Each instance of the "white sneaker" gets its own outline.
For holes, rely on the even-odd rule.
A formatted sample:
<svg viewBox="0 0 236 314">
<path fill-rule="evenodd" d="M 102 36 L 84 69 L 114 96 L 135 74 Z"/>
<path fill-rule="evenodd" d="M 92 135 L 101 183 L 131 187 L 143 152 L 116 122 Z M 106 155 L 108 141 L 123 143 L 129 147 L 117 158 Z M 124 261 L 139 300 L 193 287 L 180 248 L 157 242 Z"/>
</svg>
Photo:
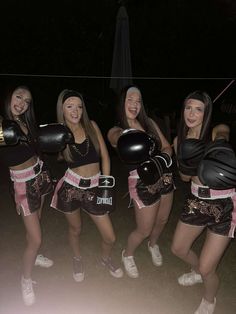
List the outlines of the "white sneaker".
<svg viewBox="0 0 236 314">
<path fill-rule="evenodd" d="M 135 263 L 134 258 L 133 256 L 124 256 L 125 249 L 124 251 L 123 249 L 122 254 L 122 261 L 124 265 L 125 270 L 128 276 L 132 278 L 138 278 L 139 276 L 138 270 Z"/>
<path fill-rule="evenodd" d="M 195 314 L 213 314 L 214 312 L 214 311 L 216 304 L 216 298 L 214 299 L 214 303 L 210 303 L 206 300 L 203 298 L 198 308 L 194 313 Z"/>
<path fill-rule="evenodd" d="M 202 283 L 203 281 L 201 275 L 197 273 L 193 270 L 191 272 L 187 273 L 186 273 L 182 275 L 178 278 L 178 283 L 183 286 L 190 286 L 194 285 L 198 283 Z"/>
<path fill-rule="evenodd" d="M 159 249 L 159 247 L 156 243 L 153 247 L 150 246 L 150 242 L 148 242 L 148 249 L 151 255 L 153 264 L 156 266 L 161 266 L 163 262 L 163 259 Z"/>
<path fill-rule="evenodd" d="M 83 267 L 83 263 L 81 258 L 73 257 L 73 277 L 76 282 L 82 282 L 84 279 L 85 274 L 84 273 Z"/>
<path fill-rule="evenodd" d="M 35 282 L 30 279 L 25 279 L 22 275 L 21 282 L 21 287 L 22 295 L 24 303 L 26 306 L 30 306 L 34 304 L 36 300 L 33 288 L 33 284 L 37 283 Z"/>
<path fill-rule="evenodd" d="M 46 257 L 40 254 L 41 255 L 37 255 L 35 262 L 35 266 L 39 266 L 44 268 L 48 268 L 52 266 L 54 264 L 53 261 Z"/>
</svg>

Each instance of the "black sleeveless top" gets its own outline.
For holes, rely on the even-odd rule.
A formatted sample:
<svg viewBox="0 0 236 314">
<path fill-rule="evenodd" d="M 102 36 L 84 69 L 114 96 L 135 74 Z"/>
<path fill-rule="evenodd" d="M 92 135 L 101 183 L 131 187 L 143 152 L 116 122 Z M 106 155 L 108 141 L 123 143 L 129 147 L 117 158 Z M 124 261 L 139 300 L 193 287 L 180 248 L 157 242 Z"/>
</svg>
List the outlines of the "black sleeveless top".
<svg viewBox="0 0 236 314">
<path fill-rule="evenodd" d="M 197 176 L 198 171 L 198 167 L 204 155 L 204 153 L 206 144 L 207 143 L 202 140 L 197 139 L 193 138 L 188 138 L 183 141 L 178 147 L 177 151 L 177 155 L 178 167 L 180 172 L 185 175 L 192 176 Z"/>
<path fill-rule="evenodd" d="M 20 142 L 16 145 L 10 146 L 0 146 L 0 159 L 3 164 L 9 167 L 16 166 L 23 163 L 32 157 L 36 155 L 37 155 L 36 150 L 35 144 L 31 142 L 25 143 L 27 142 Z"/>
<path fill-rule="evenodd" d="M 86 138 L 83 143 L 77 144 L 79 143 L 71 144 L 69 146 L 73 161 L 72 162 L 68 162 L 68 167 L 72 169 L 81 166 L 94 163 L 98 163 L 100 161 L 100 157 L 95 148 L 92 141 L 88 138 Z"/>
</svg>

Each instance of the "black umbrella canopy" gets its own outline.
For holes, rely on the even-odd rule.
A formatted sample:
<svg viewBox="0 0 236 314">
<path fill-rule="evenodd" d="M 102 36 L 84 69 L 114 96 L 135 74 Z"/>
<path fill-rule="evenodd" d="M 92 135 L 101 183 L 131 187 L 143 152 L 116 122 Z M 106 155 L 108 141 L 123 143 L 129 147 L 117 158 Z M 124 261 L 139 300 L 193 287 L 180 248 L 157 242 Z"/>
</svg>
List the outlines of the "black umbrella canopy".
<svg viewBox="0 0 236 314">
<path fill-rule="evenodd" d="M 113 56 L 111 76 L 110 84 L 110 88 L 113 89 L 118 94 L 124 86 L 128 85 L 133 83 L 132 76 L 131 58 L 130 49 L 129 26 L 129 20 L 127 12 L 125 7 L 121 6 L 117 14 L 116 30 L 115 35 Z"/>
</svg>

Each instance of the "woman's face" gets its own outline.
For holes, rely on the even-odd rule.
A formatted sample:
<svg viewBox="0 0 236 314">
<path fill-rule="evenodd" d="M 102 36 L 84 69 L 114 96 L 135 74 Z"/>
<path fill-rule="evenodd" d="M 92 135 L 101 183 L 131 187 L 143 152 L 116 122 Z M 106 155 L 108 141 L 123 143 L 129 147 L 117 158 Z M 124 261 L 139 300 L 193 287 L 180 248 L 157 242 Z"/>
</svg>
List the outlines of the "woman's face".
<svg viewBox="0 0 236 314">
<path fill-rule="evenodd" d="M 205 106 L 204 103 L 199 100 L 193 99 L 188 99 L 185 104 L 184 115 L 185 122 L 188 127 L 190 128 L 194 128 L 201 127 L 203 122 Z"/>
<path fill-rule="evenodd" d="M 32 100 L 32 96 L 30 92 L 26 89 L 22 88 L 17 88 L 13 93 L 11 98 L 10 107 L 11 112 L 13 116 L 18 116 L 24 114 L 28 109 L 30 105 Z"/>
<path fill-rule="evenodd" d="M 83 105 L 81 99 L 78 97 L 73 96 L 68 98 L 67 98 L 63 104 L 63 113 L 66 124 L 70 125 L 77 124 L 79 123 L 82 115 L 83 109 Z"/>
<path fill-rule="evenodd" d="M 135 91 L 128 91 L 126 96 L 125 103 L 125 111 L 127 119 L 134 120 L 132 119 L 136 119 L 140 111 L 141 107 L 141 96 L 139 91 L 133 90 Z"/>
</svg>

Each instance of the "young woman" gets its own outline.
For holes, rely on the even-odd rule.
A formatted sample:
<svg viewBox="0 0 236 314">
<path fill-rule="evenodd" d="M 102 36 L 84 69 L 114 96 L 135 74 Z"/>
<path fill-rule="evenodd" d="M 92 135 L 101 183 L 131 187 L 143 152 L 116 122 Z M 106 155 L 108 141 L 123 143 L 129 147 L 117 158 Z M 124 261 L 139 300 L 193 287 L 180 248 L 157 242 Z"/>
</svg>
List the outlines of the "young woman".
<svg viewBox="0 0 236 314">
<path fill-rule="evenodd" d="M 41 232 L 40 221 L 41 213 L 44 202 L 45 195 L 52 191 L 52 182 L 43 162 L 40 158 L 37 149 L 37 127 L 35 119 L 32 96 L 28 87 L 24 86 L 19 86 L 12 91 L 8 96 L 5 103 L 5 116 L 6 120 L 2 120 L 2 124 L 5 128 L 5 139 L 4 144 L 0 148 L 1 161 L 9 168 L 10 177 L 12 184 L 12 190 L 16 206 L 17 213 L 22 216 L 23 221 L 26 231 L 26 237 L 27 243 L 23 257 L 23 272 L 21 280 L 22 296 L 26 305 L 32 305 L 35 301 L 35 296 L 32 284 L 33 283 L 31 278 L 33 265 L 38 265 L 44 267 L 49 267 L 53 265 L 53 261 L 41 255 L 37 255 L 41 244 Z M 10 143 L 14 137 L 17 139 L 15 145 L 5 145 L 10 139 Z"/>
<path fill-rule="evenodd" d="M 127 275 L 132 278 L 136 278 L 140 275 L 134 260 L 134 254 L 136 249 L 142 242 L 145 238 L 149 237 L 148 248 L 154 265 L 161 266 L 163 261 L 157 242 L 164 228 L 169 216 L 172 205 L 174 185 L 171 171 L 166 168 L 162 177 L 154 184 L 148 185 L 142 183 L 137 172 L 138 165 L 129 165 L 129 176 L 128 181 L 130 198 L 133 199 L 136 223 L 136 228 L 130 234 L 128 238 L 126 247 L 122 253 L 122 259 Z M 172 154 L 172 150 L 170 145 L 155 122 L 147 116 L 143 103 L 141 92 L 136 86 L 128 86 L 122 91 L 118 109 L 118 124 L 109 130 L 108 135 L 108 139 L 113 147 L 117 147 L 118 140 L 126 129 L 132 129 L 142 131 L 153 137 L 158 144 L 160 152 L 165 153 L 169 159 Z"/>
<path fill-rule="evenodd" d="M 111 253 L 113 245 L 115 241 L 115 236 L 109 214 L 112 210 L 113 202 L 111 191 L 113 185 L 114 178 L 110 176 L 110 160 L 106 146 L 100 130 L 96 123 L 89 119 L 82 95 L 76 91 L 65 89 L 59 95 L 57 103 L 57 121 L 66 125 L 72 132 L 76 143 L 67 146 L 62 153 L 63 157 L 68 164 L 68 168 L 65 174 L 57 184 L 51 205 L 52 207 L 61 211 L 65 214 L 69 229 L 68 232 L 69 242 L 73 252 L 73 277 L 75 281 L 80 282 L 84 280 L 84 267 L 80 249 L 80 242 L 79 238 L 81 230 L 81 209 L 87 213 L 96 225 L 102 238 L 101 265 L 107 268 L 111 275 L 116 278 L 122 277 L 123 273 L 122 269 L 116 266 L 111 259 Z"/>
<path fill-rule="evenodd" d="M 210 314 L 214 312 L 216 301 L 216 294 L 219 283 L 218 277 L 216 273 L 216 269 L 222 256 L 230 241 L 230 237 L 234 232 L 234 227 L 232 222 L 233 202 L 235 195 L 235 188 L 223 189 L 219 186 L 217 190 L 208 187 L 202 183 L 199 177 L 207 178 L 208 172 L 214 170 L 214 165 L 203 157 L 207 150 L 210 154 L 210 146 L 206 146 L 210 141 L 211 147 L 211 151 L 217 150 L 217 140 L 222 139 L 229 140 L 229 128 L 222 124 L 217 126 L 211 131 L 210 127 L 212 108 L 212 101 L 207 93 L 199 91 L 195 91 L 187 96 L 184 102 L 179 127 L 178 135 L 174 140 L 174 146 L 177 156 L 180 175 L 183 181 L 187 181 L 191 180 L 191 194 L 186 200 L 185 204 L 175 231 L 172 246 L 172 252 L 184 261 L 191 265 L 191 272 L 184 274 L 178 278 L 179 285 L 188 286 L 203 282 L 204 286 L 204 291 L 203 298 L 195 314 L 201 314 L 206 313 Z M 199 258 L 194 252 L 191 247 L 194 242 L 207 226 L 207 233 Z M 207 166 L 199 172 L 199 164 L 201 168 L 207 162 Z M 216 182 L 212 185 L 220 184 Z"/>
</svg>

